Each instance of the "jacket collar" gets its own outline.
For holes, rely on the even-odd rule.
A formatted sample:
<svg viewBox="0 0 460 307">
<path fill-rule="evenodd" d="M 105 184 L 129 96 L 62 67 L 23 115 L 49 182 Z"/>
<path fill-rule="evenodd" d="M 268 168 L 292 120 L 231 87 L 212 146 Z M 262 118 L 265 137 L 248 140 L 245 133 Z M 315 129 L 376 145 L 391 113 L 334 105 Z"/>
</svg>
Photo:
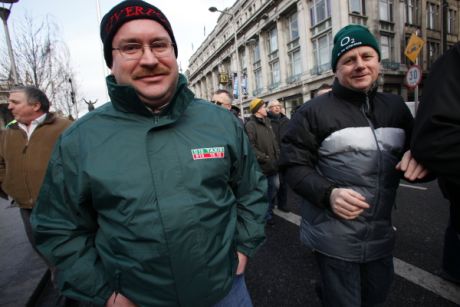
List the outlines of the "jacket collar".
<svg viewBox="0 0 460 307">
<path fill-rule="evenodd" d="M 256 115 L 252 114 L 251 117 L 252 120 L 258 123 L 266 125 L 266 122 L 268 117 L 263 118 L 255 116 Z"/>
<path fill-rule="evenodd" d="M 43 122 L 38 125 L 39 126 L 40 126 L 53 123 L 55 121 L 56 117 L 55 113 L 49 112 L 45 114 L 47 115 L 46 116 Z M 11 121 L 4 127 L 6 128 L 19 129 L 19 125 L 17 121 L 15 119 Z"/>
<path fill-rule="evenodd" d="M 150 117 L 155 116 L 145 105 L 139 98 L 133 87 L 126 85 L 118 85 L 113 75 L 108 75 L 106 79 L 107 86 L 110 98 L 114 108 L 121 112 L 128 113 L 135 113 L 143 116 Z M 194 98 L 194 94 L 187 88 L 187 82 L 185 77 L 180 73 L 175 93 L 169 105 L 160 112 L 160 116 L 166 115 L 172 119 L 177 119 L 183 112 L 192 100 Z"/>
<path fill-rule="evenodd" d="M 267 115 L 269 119 L 274 120 L 278 120 L 278 121 L 286 117 L 284 114 L 280 113 L 279 115 L 275 115 L 275 114 L 269 111 L 268 113 L 267 111 Z"/>
<path fill-rule="evenodd" d="M 335 95 L 349 102 L 359 106 L 366 102 L 367 97 L 371 103 L 374 98 L 377 91 L 377 83 L 374 83 L 373 87 L 368 93 L 353 90 L 345 87 L 340 84 L 337 78 L 335 77 L 332 90 Z"/>
</svg>

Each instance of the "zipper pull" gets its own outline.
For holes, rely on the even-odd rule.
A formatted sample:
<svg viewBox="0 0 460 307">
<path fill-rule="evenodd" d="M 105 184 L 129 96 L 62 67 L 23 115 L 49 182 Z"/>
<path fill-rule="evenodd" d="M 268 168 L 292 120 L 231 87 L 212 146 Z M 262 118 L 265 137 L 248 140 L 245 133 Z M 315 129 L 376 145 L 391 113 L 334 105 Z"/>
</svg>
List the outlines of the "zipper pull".
<svg viewBox="0 0 460 307">
<path fill-rule="evenodd" d="M 370 117 L 370 107 L 369 98 L 367 94 L 366 93 L 366 97 L 364 109 L 365 114 L 369 119 Z"/>
<path fill-rule="evenodd" d="M 113 302 L 115 303 L 117 297 L 120 292 L 120 272 L 117 272 L 115 275 L 115 285 L 114 294 L 115 292 L 114 300 Z"/>
</svg>

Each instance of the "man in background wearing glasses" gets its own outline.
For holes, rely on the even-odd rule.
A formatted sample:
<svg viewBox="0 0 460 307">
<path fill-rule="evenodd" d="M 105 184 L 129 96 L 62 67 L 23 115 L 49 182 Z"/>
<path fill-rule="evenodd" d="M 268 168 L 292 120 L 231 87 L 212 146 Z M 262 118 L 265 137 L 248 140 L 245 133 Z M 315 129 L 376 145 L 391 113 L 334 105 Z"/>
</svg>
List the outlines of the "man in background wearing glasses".
<svg viewBox="0 0 460 307">
<path fill-rule="evenodd" d="M 239 120 L 239 121 L 241 125 L 245 125 L 244 124 L 243 120 L 239 117 L 239 108 L 235 106 L 232 105 L 233 96 L 226 90 L 222 89 L 218 89 L 220 90 L 215 91 L 212 98 L 211 102 L 226 109 L 236 116 L 235 117 Z"/>
<path fill-rule="evenodd" d="M 106 14 L 100 25 L 106 63 L 113 73 L 106 78 L 111 101 L 83 117 L 63 135 L 55 148 L 32 221 L 39 250 L 58 268 L 58 284 L 63 294 L 78 300 L 91 302 L 97 305 L 115 306 L 252 306 L 243 276 L 248 257 L 252 256 L 264 240 L 264 216 L 267 209 L 266 181 L 256 161 L 245 133 L 231 113 L 206 101 L 196 99 L 186 85 L 186 78 L 178 73 L 177 46 L 169 21 L 159 9 L 143 1 L 128 0 L 119 3 Z"/>
<path fill-rule="evenodd" d="M 231 110 L 232 105 L 232 101 L 233 99 L 231 95 L 227 90 L 220 89 L 216 91 L 215 91 L 212 98 L 211 102 L 224 108 L 228 110 Z"/>
</svg>

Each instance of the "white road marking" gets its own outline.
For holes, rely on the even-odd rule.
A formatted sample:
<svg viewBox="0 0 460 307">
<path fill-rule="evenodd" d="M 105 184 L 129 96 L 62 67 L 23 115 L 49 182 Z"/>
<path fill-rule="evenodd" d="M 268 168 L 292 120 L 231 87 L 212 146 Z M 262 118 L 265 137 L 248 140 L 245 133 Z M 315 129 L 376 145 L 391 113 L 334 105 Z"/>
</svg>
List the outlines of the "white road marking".
<svg viewBox="0 0 460 307">
<path fill-rule="evenodd" d="M 401 184 L 400 182 L 399 186 L 407 188 L 410 188 L 420 190 L 424 190 L 424 191 L 428 189 L 428 188 L 420 186 L 413 185 L 407 184 Z"/>
<path fill-rule="evenodd" d="M 450 301 L 460 305 L 460 287 L 437 276 L 412 265 L 394 257 L 394 261 L 395 273 L 400 276 L 410 281 L 415 284 L 424 288 Z"/>
<path fill-rule="evenodd" d="M 394 258 L 394 264 L 395 274 L 417 285 L 438 295 L 447 300 L 460 305 L 460 287 L 435 275 L 403 261 L 395 257 Z M 287 213 L 281 211 L 275 208 L 274 210 L 274 214 L 300 227 L 301 217 L 291 212 Z"/>
</svg>

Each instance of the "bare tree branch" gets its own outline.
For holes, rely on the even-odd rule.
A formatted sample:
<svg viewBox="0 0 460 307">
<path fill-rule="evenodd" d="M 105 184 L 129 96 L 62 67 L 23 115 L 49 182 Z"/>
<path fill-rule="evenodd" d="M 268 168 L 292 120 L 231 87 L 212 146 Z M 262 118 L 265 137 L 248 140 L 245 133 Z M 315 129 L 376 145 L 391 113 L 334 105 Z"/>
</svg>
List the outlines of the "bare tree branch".
<svg viewBox="0 0 460 307">
<path fill-rule="evenodd" d="M 59 33 L 59 27 L 47 16 L 41 20 L 34 19 L 31 15 L 26 14 L 20 23 L 15 25 L 15 38 L 13 43 L 19 82 L 23 84 L 30 84 L 38 87 L 46 93 L 52 104 L 52 109 L 65 115 L 70 115 L 76 118 L 76 111 L 80 104 L 77 102 L 78 88 L 74 81 L 72 85 L 68 80 L 74 80 L 74 74 L 70 62 L 70 54 L 66 45 L 61 39 Z M 3 60 L 0 64 L 0 79 L 6 80 L 10 79 L 10 65 Z M 7 55 L 7 50 L 3 44 L 0 47 L 0 55 Z M 72 92 L 75 99 L 71 99 Z M 78 105 L 76 109 L 74 102 Z"/>
</svg>

